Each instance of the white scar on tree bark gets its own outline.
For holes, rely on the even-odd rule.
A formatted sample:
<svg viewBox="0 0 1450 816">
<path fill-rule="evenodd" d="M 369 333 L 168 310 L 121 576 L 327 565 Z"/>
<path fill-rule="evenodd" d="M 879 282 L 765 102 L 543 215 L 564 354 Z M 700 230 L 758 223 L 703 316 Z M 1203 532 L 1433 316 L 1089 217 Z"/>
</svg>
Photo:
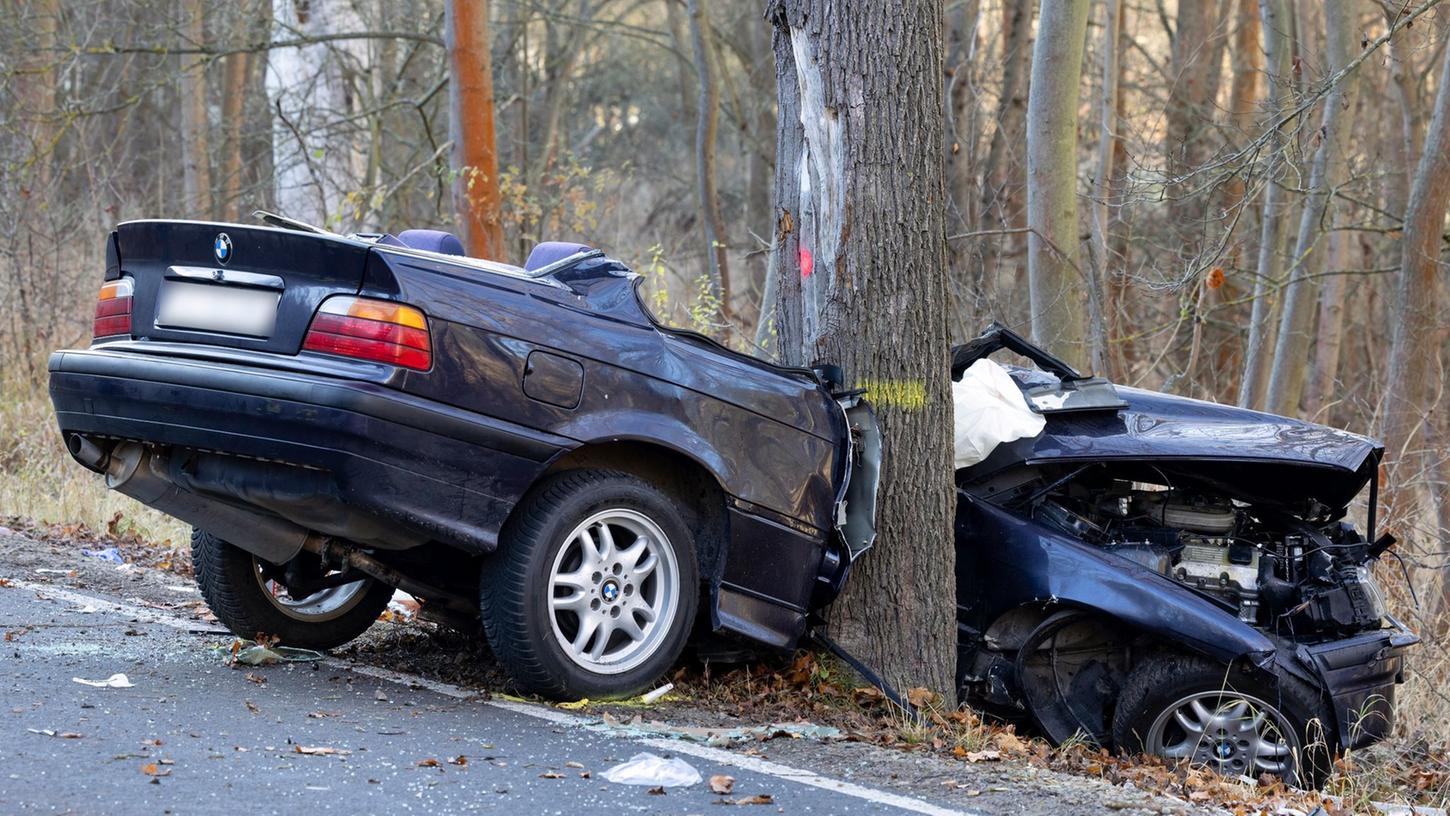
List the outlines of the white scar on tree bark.
<svg viewBox="0 0 1450 816">
<path fill-rule="evenodd" d="M 804 137 L 799 168 L 800 245 L 812 254 L 811 275 L 801 282 L 803 343 L 808 360 L 816 353 L 817 342 L 830 324 L 825 310 L 834 299 L 835 273 L 844 231 L 844 185 L 845 171 L 844 148 L 837 112 L 826 105 L 824 80 L 807 34 L 799 29 L 790 28 L 790 38 L 799 88 L 800 114 Z"/>
</svg>

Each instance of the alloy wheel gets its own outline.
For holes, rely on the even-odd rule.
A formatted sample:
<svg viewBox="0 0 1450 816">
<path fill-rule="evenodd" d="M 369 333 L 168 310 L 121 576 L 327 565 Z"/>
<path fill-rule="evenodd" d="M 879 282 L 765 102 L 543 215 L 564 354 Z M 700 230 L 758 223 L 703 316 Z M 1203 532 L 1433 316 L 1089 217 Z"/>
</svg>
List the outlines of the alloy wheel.
<svg viewBox="0 0 1450 816">
<path fill-rule="evenodd" d="M 618 508 L 598 512 L 581 521 L 569 534 L 554 559 L 550 573 L 548 599 L 551 628 L 566 656 L 579 667 L 601 674 L 619 674 L 636 667 L 654 655 L 668 635 L 680 600 L 679 568 L 673 546 L 659 525 L 637 510 Z"/>
<path fill-rule="evenodd" d="M 1155 719 L 1144 741 L 1146 751 L 1171 759 L 1189 759 L 1193 764 L 1209 767 L 1225 775 L 1257 777 L 1263 772 L 1291 779 L 1300 747 L 1285 717 L 1274 707 L 1251 695 L 1215 690 L 1187 695 L 1171 705 Z"/>
</svg>

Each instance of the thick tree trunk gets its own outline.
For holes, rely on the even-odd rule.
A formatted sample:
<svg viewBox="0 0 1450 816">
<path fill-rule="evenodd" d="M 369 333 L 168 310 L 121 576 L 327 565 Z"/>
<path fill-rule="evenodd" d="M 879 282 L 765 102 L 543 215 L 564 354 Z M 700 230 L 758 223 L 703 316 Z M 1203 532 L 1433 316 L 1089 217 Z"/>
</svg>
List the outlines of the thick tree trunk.
<svg viewBox="0 0 1450 816">
<path fill-rule="evenodd" d="M 1450 59 L 1443 59 L 1433 115 L 1415 174 L 1404 221 L 1401 268 L 1395 281 L 1393 308 L 1395 312 L 1383 415 L 1385 419 L 1383 433 L 1389 465 L 1389 519 L 1409 519 L 1415 485 L 1411 484 L 1411 473 L 1422 460 L 1420 449 L 1427 425 L 1433 426 L 1434 395 L 1429 391 L 1437 352 L 1441 346 L 1439 279 L 1447 274 L 1447 266 L 1441 261 L 1445 218 L 1450 199 Z M 1450 587 L 1450 570 L 1441 570 L 1441 592 Z"/>
<path fill-rule="evenodd" d="M 494 105 L 487 3 L 474 0 L 448 0 L 446 7 L 446 38 L 450 72 L 449 93 L 450 131 L 453 141 L 451 162 L 455 177 L 453 185 L 453 205 L 462 228 L 462 239 L 470 256 L 505 260 L 494 117 Z"/>
<path fill-rule="evenodd" d="M 1078 87 L 1089 5 L 1088 0 L 1044 0 L 1032 63 L 1031 89 L 1027 114 L 1027 194 L 1028 264 L 1033 340 L 1072 364 L 1085 364 L 1084 328 L 1086 307 L 1085 282 L 1079 262 L 1076 175 L 1076 138 L 1079 104 Z"/>
<path fill-rule="evenodd" d="M 1238 404 L 1245 407 L 1262 408 L 1271 363 L 1280 297 L 1276 290 L 1283 267 L 1282 259 L 1287 231 L 1284 226 L 1287 209 L 1286 192 L 1281 181 L 1287 171 L 1285 135 L 1276 128 L 1268 137 L 1267 179 L 1264 186 L 1253 302 Z M 1259 0 L 1265 62 L 1269 85 L 1269 102 L 1265 120 L 1273 124 L 1293 100 L 1294 48 L 1295 39 L 1292 5 L 1288 0 Z"/>
<path fill-rule="evenodd" d="M 695 145 L 698 191 L 700 197 L 708 276 L 713 297 L 717 299 L 720 316 L 727 325 L 734 319 L 725 224 L 721 211 L 716 174 L 717 137 L 720 94 L 714 63 L 711 24 L 698 0 L 689 0 L 688 6 L 692 46 L 698 83 L 696 136 Z"/>
<path fill-rule="evenodd" d="M 953 513 L 947 300 L 945 288 L 941 0 L 901 0 L 888 9 L 874 3 L 839 4 L 828 0 L 774 0 L 769 7 L 775 31 L 779 101 L 777 228 L 789 239 L 776 242 L 780 279 L 777 322 L 783 359 L 794 364 L 822 359 L 842 366 L 850 386 L 864 387 L 876 407 L 886 439 L 877 524 L 878 546 L 855 563 L 852 578 L 831 613 L 831 625 L 842 643 L 893 682 L 950 693 L 955 658 Z"/>
<path fill-rule="evenodd" d="M 1309 347 L 1313 332 L 1314 312 L 1319 286 L 1317 276 L 1322 273 L 1328 253 L 1320 240 L 1322 226 L 1330 209 L 1334 189 L 1343 182 L 1347 169 L 1347 156 L 1358 89 L 1358 71 L 1349 72 L 1325 95 L 1323 115 L 1317 135 L 1319 143 L 1312 165 L 1308 192 L 1295 244 L 1268 390 L 1267 408 L 1275 413 L 1297 415 L 1308 370 Z M 1326 40 L 1330 76 L 1346 66 L 1358 53 L 1358 29 L 1354 26 L 1358 5 L 1353 0 L 1325 0 Z"/>
<path fill-rule="evenodd" d="M 207 86 L 204 59 L 199 55 L 183 55 L 180 59 L 179 83 L 184 205 L 193 216 L 204 220 L 212 217 L 212 187 L 210 167 L 209 119 L 207 115 Z M 183 47 L 200 48 L 205 46 L 204 11 L 201 0 L 183 0 L 181 6 Z"/>
</svg>

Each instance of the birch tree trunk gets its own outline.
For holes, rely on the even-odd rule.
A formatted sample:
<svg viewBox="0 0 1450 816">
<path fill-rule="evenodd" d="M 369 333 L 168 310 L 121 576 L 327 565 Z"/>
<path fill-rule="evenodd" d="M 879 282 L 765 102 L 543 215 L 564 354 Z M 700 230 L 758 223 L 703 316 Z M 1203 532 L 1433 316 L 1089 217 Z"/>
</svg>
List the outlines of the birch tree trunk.
<svg viewBox="0 0 1450 816">
<path fill-rule="evenodd" d="M 343 230 L 352 226 L 351 214 L 344 208 L 347 196 L 360 190 L 367 165 L 361 135 L 367 131 L 356 121 L 360 97 L 351 87 L 355 77 L 366 73 L 367 45 L 365 40 L 340 40 L 267 50 L 266 86 L 273 112 L 273 163 L 276 207 L 286 216 Z M 274 38 L 285 40 L 360 31 L 366 27 L 356 9 L 346 0 L 272 0 Z"/>
<path fill-rule="evenodd" d="M 713 296 L 717 299 L 720 316 L 728 324 L 734 319 L 725 226 L 721 211 L 716 175 L 716 155 L 720 92 L 714 64 L 710 22 L 698 0 L 689 0 L 688 6 L 692 46 L 698 82 L 697 116 L 695 146 L 698 189 L 700 197 L 708 277 Z"/>
<path fill-rule="evenodd" d="M 1440 304 L 1439 279 L 1446 275 L 1447 265 L 1442 262 L 1444 223 L 1450 199 L 1450 61 L 1443 57 L 1434 110 L 1414 177 L 1404 221 L 1401 267 L 1395 281 L 1393 308 L 1397 318 L 1393 327 L 1383 415 L 1389 474 L 1387 496 L 1390 500 L 1389 519 L 1407 519 L 1413 504 L 1412 466 L 1420 462 L 1420 441 L 1428 424 L 1432 427 L 1433 397 L 1429 389 L 1436 355 L 1441 345 L 1441 329 L 1437 330 Z M 1439 585 L 1442 593 L 1450 589 L 1450 570 L 1441 570 Z"/>
<path fill-rule="evenodd" d="M 1078 87 L 1089 6 L 1088 0 L 1043 0 L 1037 39 L 1033 51 L 1031 85 L 1027 114 L 1027 189 L 1028 267 L 1033 340 L 1071 363 L 1082 365 L 1087 357 L 1084 345 L 1085 282 L 1078 259 L 1078 226 L 1075 153 L 1079 103 Z"/>
<path fill-rule="evenodd" d="M 179 78 L 184 203 L 193 217 L 204 220 L 212 217 L 212 186 L 210 168 L 209 118 L 207 114 L 207 87 L 204 60 L 199 54 L 181 55 Z M 203 3 L 199 0 L 183 0 L 181 7 L 183 48 L 201 48 L 205 46 Z"/>
<path fill-rule="evenodd" d="M 1276 127 L 1269 135 L 1257 259 L 1253 301 L 1238 405 L 1252 408 L 1262 407 L 1272 358 L 1279 296 L 1276 290 L 1283 266 L 1282 259 L 1287 231 L 1283 228 L 1288 203 L 1281 180 L 1286 172 L 1286 138 Z M 1294 25 L 1292 6 L 1289 0 L 1259 0 L 1263 46 L 1269 89 L 1266 122 L 1275 122 L 1287 110 L 1293 99 Z"/>
<path fill-rule="evenodd" d="M 1267 405 L 1271 412 L 1290 415 L 1298 413 L 1308 370 L 1309 351 L 1319 287 L 1317 276 L 1324 271 L 1327 248 L 1320 245 L 1320 229 L 1331 206 L 1333 190 L 1344 180 L 1353 125 L 1353 112 L 1358 91 L 1358 71 L 1350 71 L 1325 96 L 1321 124 L 1316 137 L 1320 140 L 1312 165 L 1307 198 L 1298 229 L 1268 389 Z M 1358 42 L 1355 21 L 1358 4 L 1352 0 L 1325 0 L 1326 40 L 1330 77 L 1347 65 L 1357 54 Z"/>
<path fill-rule="evenodd" d="M 867 388 L 886 439 L 877 519 L 878 545 L 854 564 L 852 578 L 829 618 L 840 641 L 893 682 L 951 693 L 955 652 L 953 512 L 948 324 L 945 268 L 942 87 L 943 10 L 941 0 L 841 4 L 828 0 L 772 0 L 768 13 L 775 27 L 779 103 L 776 207 L 779 295 L 776 305 L 782 359 L 797 364 L 820 360 L 842 365 L 849 386 Z"/>
<path fill-rule="evenodd" d="M 488 13 L 488 4 L 479 0 L 448 0 L 445 9 L 446 39 L 450 71 L 449 93 L 450 131 L 453 140 L 451 164 L 455 176 L 452 191 L 454 209 L 460 222 L 464 246 L 472 257 L 506 260 L 501 212 Z"/>
</svg>

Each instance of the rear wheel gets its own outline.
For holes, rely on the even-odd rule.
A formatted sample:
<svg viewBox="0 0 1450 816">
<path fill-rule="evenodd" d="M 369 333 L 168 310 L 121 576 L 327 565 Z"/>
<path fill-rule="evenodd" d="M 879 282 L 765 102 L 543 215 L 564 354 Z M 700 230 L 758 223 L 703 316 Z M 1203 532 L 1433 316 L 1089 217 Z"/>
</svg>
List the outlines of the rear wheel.
<svg viewBox="0 0 1450 816">
<path fill-rule="evenodd" d="M 285 645 L 316 649 L 330 649 L 351 641 L 371 626 L 385 608 L 394 590 L 370 577 L 324 587 L 304 595 L 294 596 L 280 578 L 288 574 L 319 581 L 337 576 L 324 570 L 317 555 L 303 552 L 286 565 L 272 565 L 231 544 L 201 530 L 192 531 L 192 558 L 196 579 L 206 602 L 221 623 L 239 637 L 256 638 L 260 635 L 276 636 Z"/>
<path fill-rule="evenodd" d="M 1132 670 L 1121 693 L 1113 720 L 1114 741 L 1120 749 L 1155 754 L 1171 760 L 1182 760 L 1229 775 L 1256 778 L 1267 773 L 1308 788 L 1323 783 L 1332 753 L 1329 743 L 1329 725 L 1320 696 L 1313 689 L 1287 676 L 1274 688 L 1206 658 L 1169 653 L 1147 657 Z"/>
<path fill-rule="evenodd" d="M 481 587 L 481 612 L 490 646 L 513 677 L 528 691 L 559 699 L 626 697 L 648 686 L 671 666 L 686 642 L 698 602 L 699 580 L 692 537 L 670 498 L 637 477 L 606 471 L 579 470 L 553 476 L 522 502 L 500 539 L 500 550 L 484 568 Z"/>
</svg>

